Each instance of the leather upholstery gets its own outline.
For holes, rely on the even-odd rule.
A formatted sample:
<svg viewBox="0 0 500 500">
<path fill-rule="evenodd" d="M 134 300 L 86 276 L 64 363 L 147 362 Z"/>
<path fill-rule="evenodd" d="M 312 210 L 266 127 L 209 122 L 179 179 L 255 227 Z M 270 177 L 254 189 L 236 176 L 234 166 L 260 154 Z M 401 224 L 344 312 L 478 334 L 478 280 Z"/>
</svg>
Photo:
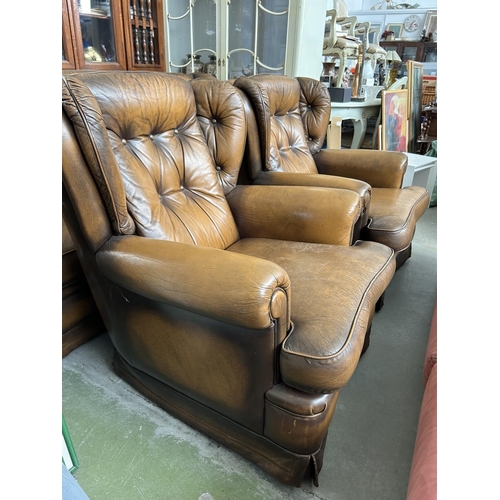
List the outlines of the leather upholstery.
<svg viewBox="0 0 500 500">
<path fill-rule="evenodd" d="M 187 79 L 173 75 L 143 72 L 83 72 L 65 74 L 62 81 L 63 125 L 63 212 L 90 287 L 115 349 L 114 368 L 119 375 L 167 411 L 249 458 L 277 479 L 298 486 L 308 470 L 317 479 L 322 463 L 326 437 L 340 389 L 346 384 L 357 365 L 378 300 L 395 273 L 394 251 L 382 244 L 361 241 L 352 246 L 354 228 L 360 216 L 361 200 L 356 192 L 318 187 L 236 185 L 247 139 L 247 119 L 241 94 L 232 84 L 214 79 Z"/>
<path fill-rule="evenodd" d="M 63 218 L 62 223 L 62 358 L 66 356 L 76 348 L 95 336 L 104 332 L 105 328 L 87 282 L 68 229 Z"/>
<path fill-rule="evenodd" d="M 330 98 L 326 87 L 319 81 L 309 78 L 262 74 L 249 77 L 238 77 L 233 84 L 245 93 L 248 102 L 245 107 L 248 117 L 250 144 L 245 155 L 245 164 L 248 174 L 240 177 L 240 181 L 261 184 L 323 186 L 354 190 L 363 200 L 364 210 L 360 224 L 360 239 L 376 241 L 394 248 L 399 268 L 411 254 L 411 244 L 417 222 L 429 205 L 429 194 L 424 188 L 416 186 L 401 188 L 408 161 L 403 153 L 384 151 L 350 150 L 330 150 L 322 149 L 330 117 Z M 257 127 L 258 132 L 253 131 L 251 127 Z M 259 154 L 254 153 L 258 147 Z"/>
<path fill-rule="evenodd" d="M 329 179 L 316 176 L 308 181 L 302 176 L 296 175 L 306 173 L 312 175 L 319 173 L 313 155 L 321 150 L 329 120 L 330 99 L 328 93 L 323 92 L 324 85 L 312 79 L 304 78 L 293 78 L 275 75 L 257 75 L 250 78 L 237 78 L 233 85 L 242 90 L 249 101 L 245 107 L 248 117 L 248 135 L 253 137 L 253 145 L 247 148 L 245 162 L 249 171 L 249 182 L 261 184 L 274 184 L 301 185 L 308 182 L 312 185 L 352 190 L 358 193 L 362 199 L 363 209 L 361 220 L 361 226 L 367 225 L 367 213 L 371 200 L 371 187 L 363 181 L 333 175 Z M 257 134 L 252 130 L 252 126 L 257 127 Z"/>
</svg>

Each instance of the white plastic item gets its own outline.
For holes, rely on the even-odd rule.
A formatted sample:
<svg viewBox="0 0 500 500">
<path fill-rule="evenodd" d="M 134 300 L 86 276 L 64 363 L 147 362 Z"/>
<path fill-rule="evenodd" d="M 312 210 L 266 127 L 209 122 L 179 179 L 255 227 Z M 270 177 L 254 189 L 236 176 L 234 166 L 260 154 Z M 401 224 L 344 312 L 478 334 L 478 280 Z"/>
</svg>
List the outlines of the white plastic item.
<svg viewBox="0 0 500 500">
<path fill-rule="evenodd" d="M 374 70 L 370 61 L 370 60 L 366 59 L 363 66 L 362 79 L 362 85 L 373 86 L 374 84 Z"/>
</svg>

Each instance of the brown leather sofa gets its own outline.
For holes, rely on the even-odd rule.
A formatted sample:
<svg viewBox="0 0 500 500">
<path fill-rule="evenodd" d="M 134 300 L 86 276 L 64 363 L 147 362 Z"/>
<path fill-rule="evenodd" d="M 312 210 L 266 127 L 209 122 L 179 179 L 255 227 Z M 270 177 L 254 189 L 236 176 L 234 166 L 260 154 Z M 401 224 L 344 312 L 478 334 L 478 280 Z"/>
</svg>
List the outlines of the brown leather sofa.
<svg viewBox="0 0 500 500">
<path fill-rule="evenodd" d="M 429 193 L 423 187 L 413 186 L 401 188 L 408 161 L 406 155 L 397 152 L 358 150 L 332 150 L 322 149 L 330 117 L 331 103 L 328 91 L 322 83 L 313 79 L 300 77 L 296 78 L 279 75 L 260 74 L 249 77 L 238 77 L 233 84 L 243 91 L 247 99 L 246 110 L 248 117 L 248 138 L 244 172 L 239 181 L 243 183 L 285 185 L 302 185 L 339 187 L 356 191 L 364 202 L 364 211 L 358 233 L 363 240 L 380 242 L 395 250 L 398 269 L 411 255 L 411 245 L 417 222 L 429 206 Z"/>
<path fill-rule="evenodd" d="M 105 328 L 82 269 L 80 262 L 68 229 L 63 218 L 62 223 L 62 354 L 63 358 L 75 349 L 92 338 L 104 332 Z"/>
<path fill-rule="evenodd" d="M 278 480 L 297 486 L 310 474 L 317 485 L 328 429 L 340 391 L 354 373 L 371 324 L 376 303 L 395 273 L 395 251 L 377 242 L 353 241 L 353 231 L 361 213 L 361 199 L 354 191 L 315 187 L 236 185 L 246 144 L 246 122 L 241 94 L 232 84 L 211 79 L 186 80 L 172 75 L 143 72 L 100 72 L 65 74 L 62 79 L 62 145 L 63 213 L 89 284 L 115 350 L 113 365 L 115 371 L 145 396 L 185 422 L 245 456 Z"/>
</svg>

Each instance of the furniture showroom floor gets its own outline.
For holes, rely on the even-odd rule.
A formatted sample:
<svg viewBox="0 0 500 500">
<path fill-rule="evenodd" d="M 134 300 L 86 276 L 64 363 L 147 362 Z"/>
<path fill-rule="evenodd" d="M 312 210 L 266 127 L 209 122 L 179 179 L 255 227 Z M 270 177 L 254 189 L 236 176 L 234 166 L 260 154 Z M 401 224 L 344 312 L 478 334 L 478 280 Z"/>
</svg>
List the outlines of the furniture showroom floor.
<svg viewBox="0 0 500 500">
<path fill-rule="evenodd" d="M 272 479 L 251 463 L 175 419 L 145 399 L 112 372 L 112 346 L 106 333 L 73 350 L 62 362 L 62 409 L 80 465 L 74 475 L 91 500 L 245 500 L 249 499 L 400 500 L 405 499 L 423 390 L 423 362 L 437 291 L 437 207 L 430 207 L 418 222 L 411 257 L 397 272 L 386 292 L 384 308 L 374 316 L 370 346 L 348 384 L 341 392 L 331 424 L 318 488 L 305 481 L 300 489 L 283 485 Z"/>
</svg>

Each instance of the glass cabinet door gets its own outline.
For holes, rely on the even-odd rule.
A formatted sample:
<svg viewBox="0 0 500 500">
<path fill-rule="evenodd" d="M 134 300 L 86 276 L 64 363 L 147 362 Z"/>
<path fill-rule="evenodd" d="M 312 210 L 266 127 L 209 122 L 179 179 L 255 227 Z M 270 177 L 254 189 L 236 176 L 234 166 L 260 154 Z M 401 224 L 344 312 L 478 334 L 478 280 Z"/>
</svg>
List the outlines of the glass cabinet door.
<svg viewBox="0 0 500 500">
<path fill-rule="evenodd" d="M 437 62 L 437 43 L 436 45 L 430 46 L 426 46 L 424 50 L 424 53 L 423 62 Z"/>
<path fill-rule="evenodd" d="M 401 58 L 403 62 L 410 60 L 414 60 L 413 61 L 417 60 L 417 53 L 418 47 L 416 46 L 411 46 L 405 45 L 402 47 L 401 54 Z"/>
<path fill-rule="evenodd" d="M 240 75 L 248 75 L 258 73 L 273 73 L 284 74 L 285 66 L 289 17 L 289 0 L 165 0 L 166 11 L 167 53 L 167 72 L 178 72 L 207 71 L 207 64 L 217 64 L 216 76 L 221 79 L 233 78 Z"/>
<path fill-rule="evenodd" d="M 227 3 L 227 21 L 226 25 L 227 51 L 227 63 L 226 78 L 233 78 L 237 76 L 261 73 L 269 73 L 284 74 L 286 54 L 288 25 L 289 19 L 289 0 L 234 0 Z"/>
<path fill-rule="evenodd" d="M 116 40 L 123 40 L 123 30 L 120 17 L 121 9 L 120 0 L 72 0 L 78 14 L 78 21 L 75 27 L 77 42 L 79 66 L 83 68 L 103 69 L 108 68 L 126 69 L 125 50 L 122 43 L 117 44 Z"/>
<path fill-rule="evenodd" d="M 217 0 L 166 0 L 167 62 L 167 71 L 175 73 L 179 72 L 188 73 L 198 71 L 202 66 L 205 73 L 205 66 L 210 60 L 210 56 L 214 57 L 220 61 L 217 48 L 219 43 L 218 31 L 218 11 Z"/>
</svg>

